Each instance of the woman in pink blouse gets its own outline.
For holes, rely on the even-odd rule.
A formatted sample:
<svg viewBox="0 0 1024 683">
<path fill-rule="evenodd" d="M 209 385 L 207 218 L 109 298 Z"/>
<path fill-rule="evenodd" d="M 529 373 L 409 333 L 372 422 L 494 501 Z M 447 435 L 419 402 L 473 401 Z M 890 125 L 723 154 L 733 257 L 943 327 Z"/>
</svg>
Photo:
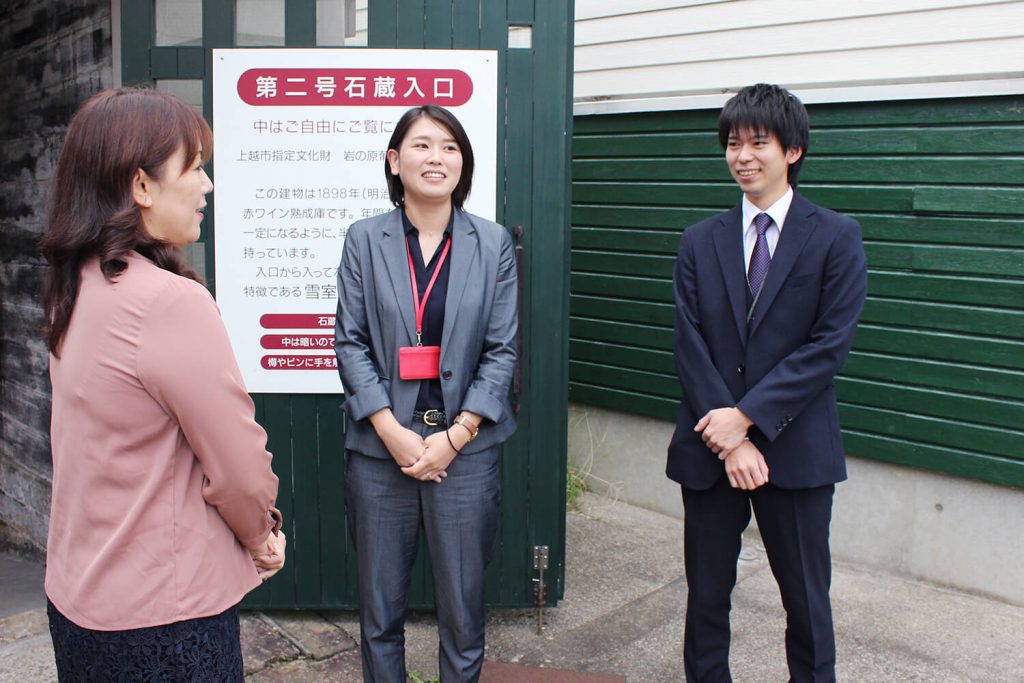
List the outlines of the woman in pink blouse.
<svg viewBox="0 0 1024 683">
<path fill-rule="evenodd" d="M 254 421 L 254 413 L 214 300 L 182 258 L 178 248 L 197 239 L 211 183 L 202 166 L 212 152 L 211 129 L 194 109 L 179 99 L 152 90 L 122 89 L 101 92 L 84 104 L 70 124 L 51 190 L 53 198 L 42 249 L 49 265 L 43 297 L 51 359 L 53 483 L 45 587 L 58 672 L 62 681 L 166 680 L 242 681 L 237 604 L 242 596 L 283 567 L 285 542 L 275 504 L 277 485 L 263 429 Z"/>
</svg>

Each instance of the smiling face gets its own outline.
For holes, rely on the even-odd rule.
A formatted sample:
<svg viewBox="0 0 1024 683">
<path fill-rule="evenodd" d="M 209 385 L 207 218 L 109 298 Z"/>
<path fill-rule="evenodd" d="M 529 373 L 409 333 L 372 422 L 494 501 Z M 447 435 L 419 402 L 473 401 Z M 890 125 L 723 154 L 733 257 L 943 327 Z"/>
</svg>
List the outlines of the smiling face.
<svg viewBox="0 0 1024 683">
<path fill-rule="evenodd" d="M 463 158 L 459 146 L 452 133 L 429 117 L 421 116 L 410 128 L 397 149 L 388 149 L 387 156 L 390 173 L 399 177 L 404 189 L 404 200 L 407 206 L 411 206 L 450 202 L 452 193 L 458 184 L 462 174 Z"/>
<path fill-rule="evenodd" d="M 212 191 L 213 185 L 202 165 L 202 149 L 186 167 L 184 146 L 180 148 L 166 161 L 161 170 L 160 179 L 153 178 L 140 169 L 136 175 L 133 186 L 133 196 L 140 209 L 145 230 L 151 237 L 179 247 L 196 241 L 200 234 L 200 225 L 206 205 L 205 195 Z"/>
<path fill-rule="evenodd" d="M 799 148 L 783 150 L 782 145 L 774 134 L 746 129 L 730 132 L 726 148 L 726 158 L 731 174 L 749 200 L 762 210 L 768 208 L 784 195 L 789 187 L 788 176 L 789 166 L 801 157 L 803 151 Z"/>
</svg>

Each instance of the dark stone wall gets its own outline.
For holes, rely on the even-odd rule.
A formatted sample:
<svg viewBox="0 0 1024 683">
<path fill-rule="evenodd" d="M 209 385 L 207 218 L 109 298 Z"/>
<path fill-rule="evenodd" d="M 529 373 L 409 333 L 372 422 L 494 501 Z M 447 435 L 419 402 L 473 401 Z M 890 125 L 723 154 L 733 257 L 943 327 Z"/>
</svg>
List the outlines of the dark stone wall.
<svg viewBox="0 0 1024 683">
<path fill-rule="evenodd" d="M 45 547 L 52 473 L 49 446 L 50 393 L 48 377 L 48 352 L 39 332 L 42 316 L 39 294 L 44 267 L 37 245 L 44 230 L 49 185 L 67 124 L 75 109 L 92 94 L 113 84 L 110 1 L 97 0 L 8 0 L 0 27 L 0 542 L 39 552 Z"/>
</svg>

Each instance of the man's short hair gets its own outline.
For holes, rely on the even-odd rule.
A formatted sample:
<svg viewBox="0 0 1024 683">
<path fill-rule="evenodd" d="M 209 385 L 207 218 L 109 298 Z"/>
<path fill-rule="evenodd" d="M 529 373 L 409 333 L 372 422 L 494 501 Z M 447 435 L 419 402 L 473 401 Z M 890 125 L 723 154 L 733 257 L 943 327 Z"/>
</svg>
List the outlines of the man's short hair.
<svg viewBox="0 0 1024 683">
<path fill-rule="evenodd" d="M 809 138 L 809 121 L 806 109 L 800 100 L 787 90 L 777 85 L 760 83 L 743 88 L 725 104 L 720 115 L 718 127 L 718 136 L 723 149 L 727 147 L 730 135 L 741 130 L 749 129 L 757 133 L 771 133 L 778 139 L 784 151 L 800 147 L 803 153 L 800 158 L 788 167 L 788 182 L 796 188 L 801 165 L 808 152 Z"/>
</svg>

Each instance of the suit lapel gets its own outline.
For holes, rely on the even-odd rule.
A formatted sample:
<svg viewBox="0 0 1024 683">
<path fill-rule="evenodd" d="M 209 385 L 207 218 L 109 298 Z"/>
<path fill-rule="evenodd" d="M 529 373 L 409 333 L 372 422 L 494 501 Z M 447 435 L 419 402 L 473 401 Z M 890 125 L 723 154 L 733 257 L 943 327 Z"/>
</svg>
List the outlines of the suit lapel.
<svg viewBox="0 0 1024 683">
<path fill-rule="evenodd" d="M 451 262 L 448 287 L 445 305 L 445 314 L 441 345 L 443 358 L 447 351 L 461 301 L 468 284 L 472 264 L 478 252 L 478 238 L 475 227 L 466 213 L 454 208 L 455 214 L 453 225 L 453 242 L 450 254 Z"/>
<path fill-rule="evenodd" d="M 713 231 L 713 238 L 717 255 L 740 339 L 745 343 L 746 337 L 747 288 L 744 261 L 742 233 L 742 209 L 739 205 L 720 217 L 720 225 Z"/>
<path fill-rule="evenodd" d="M 413 301 L 406 243 L 400 208 L 388 214 L 382 228 L 379 246 L 399 307 L 408 335 L 405 345 L 415 344 L 415 309 Z"/>
<path fill-rule="evenodd" d="M 752 335 L 765 317 L 764 313 L 771 306 L 817 224 L 815 216 L 816 211 L 814 205 L 802 198 L 799 194 L 795 194 L 788 213 L 767 274 L 764 281 L 763 289 L 757 302 L 748 335 Z"/>
</svg>

